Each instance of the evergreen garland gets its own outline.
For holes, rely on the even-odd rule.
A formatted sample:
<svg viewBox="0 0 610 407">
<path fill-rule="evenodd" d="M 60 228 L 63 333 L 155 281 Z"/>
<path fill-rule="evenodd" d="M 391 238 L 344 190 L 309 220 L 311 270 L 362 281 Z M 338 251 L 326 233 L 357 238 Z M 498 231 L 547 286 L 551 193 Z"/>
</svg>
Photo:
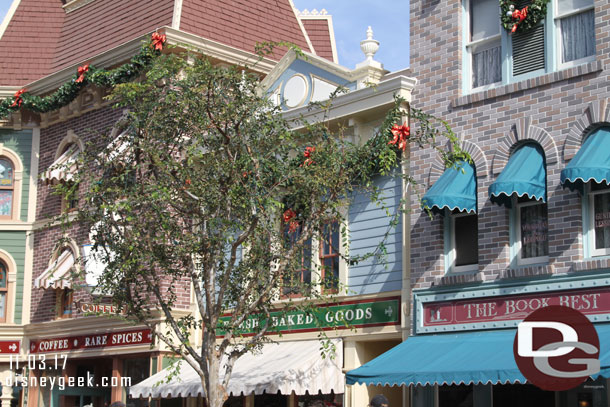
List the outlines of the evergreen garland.
<svg viewBox="0 0 610 407">
<path fill-rule="evenodd" d="M 139 53 L 132 57 L 130 61 L 116 68 L 108 70 L 87 65 L 79 68 L 79 72 L 85 72 L 75 74 L 71 80 L 63 85 L 53 93 L 47 96 L 39 96 L 29 93 L 25 88 L 20 90 L 11 98 L 4 99 L 0 103 L 0 119 L 4 119 L 11 113 L 24 109 L 39 113 L 44 113 L 60 109 L 75 100 L 81 90 L 90 84 L 100 87 L 113 87 L 119 84 L 129 82 L 139 75 L 149 66 L 153 59 L 161 54 L 162 45 L 165 41 L 165 37 L 154 32 L 151 41 L 143 43 Z"/>
<path fill-rule="evenodd" d="M 521 21 L 513 14 L 516 10 L 519 14 L 526 8 L 518 9 L 517 6 L 516 1 L 506 0 L 500 0 L 500 9 L 501 7 L 500 17 L 502 25 L 507 31 L 523 33 L 530 30 L 535 27 L 538 23 L 546 17 L 547 7 L 549 0 L 534 0 L 528 5 L 525 19 Z"/>
</svg>

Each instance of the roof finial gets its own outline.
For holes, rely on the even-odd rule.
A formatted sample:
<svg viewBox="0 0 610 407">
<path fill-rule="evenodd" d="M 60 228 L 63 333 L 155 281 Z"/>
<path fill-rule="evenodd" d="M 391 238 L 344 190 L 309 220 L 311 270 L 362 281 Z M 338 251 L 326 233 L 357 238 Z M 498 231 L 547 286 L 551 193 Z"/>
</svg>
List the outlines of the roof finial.
<svg viewBox="0 0 610 407">
<path fill-rule="evenodd" d="M 360 42 L 361 50 L 365 55 L 367 61 L 372 61 L 375 54 L 379 48 L 379 41 L 373 39 L 373 31 L 371 27 L 372 26 L 368 26 L 367 33 L 367 39 Z"/>
</svg>

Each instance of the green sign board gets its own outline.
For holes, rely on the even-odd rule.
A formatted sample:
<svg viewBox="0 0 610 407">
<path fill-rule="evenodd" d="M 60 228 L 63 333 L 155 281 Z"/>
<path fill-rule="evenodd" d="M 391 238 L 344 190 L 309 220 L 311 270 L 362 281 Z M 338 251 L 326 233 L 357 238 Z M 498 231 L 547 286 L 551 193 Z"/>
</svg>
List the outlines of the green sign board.
<svg viewBox="0 0 610 407">
<path fill-rule="evenodd" d="M 323 305 L 312 311 L 297 310 L 293 311 L 279 311 L 270 313 L 271 323 L 268 333 L 292 333 L 314 331 L 322 329 L 344 328 L 389 325 L 396 325 L 400 323 L 400 298 L 387 298 L 385 299 L 374 299 L 340 303 L 332 305 Z M 240 334 L 247 335 L 258 331 L 258 326 L 266 323 L 266 319 L 253 315 L 245 320 L 240 327 Z M 221 317 L 219 325 L 224 325 L 231 319 L 231 315 Z M 226 332 L 221 329 L 217 329 L 217 335 L 222 336 Z"/>
</svg>

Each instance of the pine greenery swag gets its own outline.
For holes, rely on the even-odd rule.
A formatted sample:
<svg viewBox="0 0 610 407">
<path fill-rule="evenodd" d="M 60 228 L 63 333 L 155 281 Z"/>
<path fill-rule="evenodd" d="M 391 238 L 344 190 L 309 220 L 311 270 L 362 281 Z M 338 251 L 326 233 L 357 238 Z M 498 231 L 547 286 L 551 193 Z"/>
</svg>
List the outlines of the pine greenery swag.
<svg viewBox="0 0 610 407">
<path fill-rule="evenodd" d="M 527 7 L 526 17 L 521 22 L 518 16 L 525 8 L 518 9 L 518 3 L 525 3 L 508 0 L 500 0 L 500 6 L 501 10 L 500 15 L 501 22 L 503 27 L 510 32 L 518 32 L 520 33 L 528 31 L 535 27 L 538 23 L 546 17 L 547 7 L 549 0 L 533 0 Z M 517 11 L 517 16 L 513 16 L 515 11 Z"/>
<path fill-rule="evenodd" d="M 12 97 L 0 101 L 0 119 L 4 119 L 11 113 L 24 109 L 39 113 L 44 113 L 56 110 L 69 104 L 78 96 L 79 92 L 89 84 L 104 87 L 111 88 L 119 84 L 128 82 L 140 75 L 151 63 L 154 57 L 160 56 L 165 37 L 153 32 L 152 40 L 143 43 L 139 53 L 132 57 L 130 61 L 118 67 L 108 70 L 86 65 L 80 68 L 71 80 L 65 83 L 52 94 L 45 96 L 39 96 L 31 94 L 25 88 L 20 90 Z"/>
</svg>

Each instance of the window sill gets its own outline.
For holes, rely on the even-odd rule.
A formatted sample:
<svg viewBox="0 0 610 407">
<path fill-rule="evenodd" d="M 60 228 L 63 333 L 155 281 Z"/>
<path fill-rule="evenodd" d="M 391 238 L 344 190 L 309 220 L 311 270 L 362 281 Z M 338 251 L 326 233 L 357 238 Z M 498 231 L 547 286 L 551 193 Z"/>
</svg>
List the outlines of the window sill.
<svg viewBox="0 0 610 407">
<path fill-rule="evenodd" d="M 494 98 L 529 89 L 589 74 L 602 71 L 603 69 L 602 62 L 598 60 L 590 62 L 558 71 L 545 74 L 532 78 L 510 84 L 504 85 L 458 97 L 452 100 L 451 107 L 460 107 Z"/>
<path fill-rule="evenodd" d="M 606 269 L 610 268 L 610 256 L 602 256 L 594 258 L 588 258 L 584 260 L 572 263 L 571 271 L 578 272 L 589 271 L 601 269 Z"/>
<path fill-rule="evenodd" d="M 466 284 L 483 282 L 482 274 L 478 272 L 474 272 L 470 273 L 454 274 L 449 274 L 435 279 L 432 285 L 435 286 L 458 285 L 462 284 Z"/>
<path fill-rule="evenodd" d="M 535 276 L 552 274 L 554 273 L 554 269 L 553 265 L 547 264 L 540 264 L 536 265 L 531 265 L 523 266 L 515 268 L 506 269 L 501 272 L 499 277 L 500 279 L 509 278 L 519 278 Z"/>
</svg>

